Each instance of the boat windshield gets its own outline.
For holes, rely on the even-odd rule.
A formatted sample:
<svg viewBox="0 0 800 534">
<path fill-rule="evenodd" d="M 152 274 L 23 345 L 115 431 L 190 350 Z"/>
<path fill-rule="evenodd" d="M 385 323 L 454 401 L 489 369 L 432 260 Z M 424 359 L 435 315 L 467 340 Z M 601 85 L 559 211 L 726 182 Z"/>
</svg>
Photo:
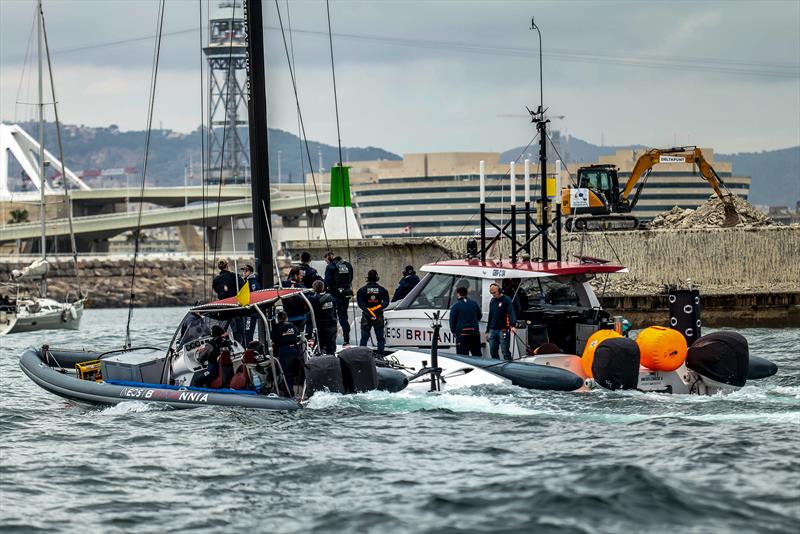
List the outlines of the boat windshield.
<svg viewBox="0 0 800 534">
<path fill-rule="evenodd" d="M 417 293 L 407 308 L 412 309 L 448 309 L 456 302 L 455 290 L 460 287 L 467 287 L 468 297 L 481 305 L 481 280 L 473 277 L 466 277 L 440 273 L 435 273 L 428 279 L 424 280 L 424 285 Z"/>
<path fill-rule="evenodd" d="M 200 338 L 211 336 L 211 326 L 218 325 L 227 331 L 229 322 L 228 320 L 222 321 L 218 320 L 193 312 L 186 315 L 180 326 L 179 340 L 176 348 L 180 349 L 186 344 Z"/>
<path fill-rule="evenodd" d="M 575 287 L 571 278 L 558 277 L 526 278 L 520 284 L 520 291 L 525 291 L 529 303 L 533 306 L 553 305 L 576 306 L 580 305 L 580 299 L 575 290 Z"/>
</svg>

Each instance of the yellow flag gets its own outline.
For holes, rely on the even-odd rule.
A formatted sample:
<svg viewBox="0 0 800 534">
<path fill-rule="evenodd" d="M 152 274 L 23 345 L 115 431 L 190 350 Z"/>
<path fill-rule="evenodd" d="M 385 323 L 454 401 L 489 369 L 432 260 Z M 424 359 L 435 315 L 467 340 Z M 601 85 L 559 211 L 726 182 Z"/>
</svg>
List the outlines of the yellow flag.
<svg viewBox="0 0 800 534">
<path fill-rule="evenodd" d="M 250 304 L 250 292 L 249 283 L 245 282 L 237 294 L 236 299 L 241 306 L 246 306 Z"/>
</svg>

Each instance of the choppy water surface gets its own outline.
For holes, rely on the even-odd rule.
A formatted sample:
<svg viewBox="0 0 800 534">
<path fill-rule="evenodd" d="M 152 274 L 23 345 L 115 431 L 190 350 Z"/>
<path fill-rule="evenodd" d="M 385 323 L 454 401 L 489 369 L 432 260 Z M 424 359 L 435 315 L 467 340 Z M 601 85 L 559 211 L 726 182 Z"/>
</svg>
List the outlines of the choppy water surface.
<svg viewBox="0 0 800 534">
<path fill-rule="evenodd" d="M 800 330 L 744 329 L 752 351 L 780 364 L 779 376 L 753 383 L 729 396 L 699 397 L 630 393 L 563 394 L 507 388 L 437 395 L 372 393 L 346 397 L 324 393 L 312 399 L 309 408 L 292 414 L 215 408 L 173 411 L 133 402 L 103 409 L 73 406 L 37 387 L 20 372 L 16 359 L 22 348 L 47 342 L 55 346 L 122 346 L 124 310 L 88 310 L 81 331 L 22 334 L 0 338 L 0 444 L 0 518 L 5 531 L 157 532 L 202 529 L 209 532 L 253 531 L 420 532 L 624 532 L 796 532 L 800 514 L 800 461 L 798 455 L 800 420 Z M 178 309 L 137 310 L 134 322 L 136 342 L 166 344 L 184 311 Z"/>
</svg>

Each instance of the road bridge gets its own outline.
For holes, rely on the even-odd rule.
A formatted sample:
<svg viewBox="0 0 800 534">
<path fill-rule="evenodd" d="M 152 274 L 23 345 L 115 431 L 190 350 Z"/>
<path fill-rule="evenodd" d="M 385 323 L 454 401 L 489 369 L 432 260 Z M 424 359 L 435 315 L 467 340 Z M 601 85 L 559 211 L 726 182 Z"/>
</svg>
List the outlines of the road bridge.
<svg viewBox="0 0 800 534">
<path fill-rule="evenodd" d="M 194 225 L 210 227 L 217 226 L 217 216 L 221 227 L 232 218 L 250 218 L 252 213 L 252 206 L 249 197 L 217 203 L 196 203 L 183 207 L 159 208 L 141 211 L 141 228 L 148 228 L 178 226 L 188 223 Z M 76 239 L 84 240 L 102 240 L 136 228 L 139 215 L 138 211 L 73 217 L 73 226 Z M 317 210 L 316 197 L 297 197 L 273 199 L 271 203 L 272 213 L 286 219 L 297 218 L 305 214 L 306 209 Z M 0 243 L 37 239 L 42 231 L 38 221 L 6 225 L 0 228 Z M 46 221 L 46 237 L 69 236 L 69 223 L 67 217 Z M 329 205 L 327 200 L 320 207 L 325 208 Z"/>
</svg>

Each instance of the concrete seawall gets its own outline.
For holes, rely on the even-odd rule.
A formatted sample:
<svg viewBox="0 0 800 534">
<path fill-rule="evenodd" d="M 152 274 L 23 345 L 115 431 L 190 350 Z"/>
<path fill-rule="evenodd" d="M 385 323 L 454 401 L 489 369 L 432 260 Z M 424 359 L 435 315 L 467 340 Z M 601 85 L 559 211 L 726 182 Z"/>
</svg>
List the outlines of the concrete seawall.
<svg viewBox="0 0 800 534">
<path fill-rule="evenodd" d="M 605 306 L 647 316 L 653 310 L 666 309 L 663 291 L 665 285 L 680 283 L 690 278 L 704 296 L 704 316 L 706 324 L 713 324 L 715 313 L 723 320 L 742 320 L 747 324 L 800 322 L 800 225 L 751 229 L 660 230 L 564 236 L 563 251 L 571 257 L 580 254 L 620 261 L 631 272 L 594 280 Z M 343 256 L 349 256 L 355 268 L 357 284 L 361 282 L 372 267 L 378 270 L 385 285 L 392 289 L 405 265 L 410 264 L 416 268 L 432 261 L 463 257 L 467 238 L 356 239 L 348 244 L 343 241 L 301 241 L 287 243 L 287 250 L 295 257 L 303 250 L 309 250 L 314 258 L 320 258 L 328 247 Z M 202 258 L 176 257 L 147 257 L 138 259 L 134 295 L 135 306 L 157 306 L 188 305 L 210 298 L 210 280 L 214 273 L 209 264 L 204 281 Z M 83 286 L 90 294 L 89 306 L 97 308 L 127 306 L 130 290 L 132 265 L 129 259 L 95 257 L 79 259 L 79 268 Z M 73 261 L 63 258 L 51 260 L 51 272 L 48 278 L 50 295 L 61 299 L 75 290 Z M 26 266 L 30 259 L 0 258 L 0 280 L 8 281 L 11 270 Z M 242 257 L 238 261 L 252 263 L 252 258 Z M 499 250 L 507 256 L 506 246 Z"/>
</svg>

